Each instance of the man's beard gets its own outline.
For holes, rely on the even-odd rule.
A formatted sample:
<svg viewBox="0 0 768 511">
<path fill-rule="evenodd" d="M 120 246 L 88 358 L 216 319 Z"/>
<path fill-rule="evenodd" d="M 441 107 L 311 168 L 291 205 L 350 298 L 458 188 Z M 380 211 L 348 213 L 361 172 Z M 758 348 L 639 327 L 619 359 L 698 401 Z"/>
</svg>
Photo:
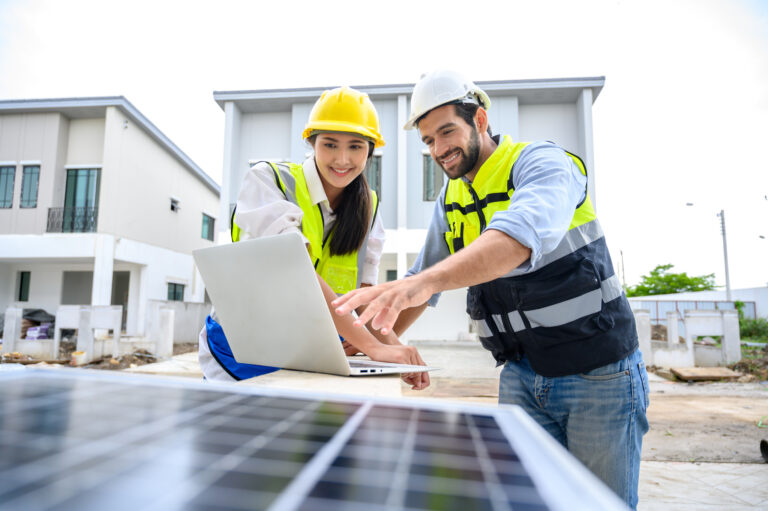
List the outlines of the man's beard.
<svg viewBox="0 0 768 511">
<path fill-rule="evenodd" d="M 446 170 L 440 163 L 438 163 L 446 175 L 451 179 L 456 179 L 464 176 L 468 173 L 473 170 L 479 158 L 479 137 L 476 129 L 473 129 L 466 151 L 464 149 L 460 149 L 461 155 L 461 161 L 457 168 L 451 171 Z"/>
</svg>

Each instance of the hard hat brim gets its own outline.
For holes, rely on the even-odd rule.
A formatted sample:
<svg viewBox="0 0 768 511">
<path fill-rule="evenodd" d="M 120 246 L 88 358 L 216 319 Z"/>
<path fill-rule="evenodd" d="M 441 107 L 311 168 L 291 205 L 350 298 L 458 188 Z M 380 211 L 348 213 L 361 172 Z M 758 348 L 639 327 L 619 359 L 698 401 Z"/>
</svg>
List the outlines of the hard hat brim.
<svg viewBox="0 0 768 511">
<path fill-rule="evenodd" d="M 433 110 L 452 103 L 456 102 L 462 98 L 460 97 L 456 97 L 444 102 L 425 111 L 412 114 L 411 118 L 404 124 L 403 129 L 407 131 L 417 128 L 416 124 L 418 120 Z M 475 88 L 472 92 L 476 95 L 480 107 L 484 108 L 486 111 L 489 110 L 491 103 L 490 99 L 486 92 L 479 88 Z"/>
<path fill-rule="evenodd" d="M 382 147 L 386 144 L 381 135 L 357 125 L 340 121 L 324 121 L 320 122 L 312 122 L 307 124 L 302 135 L 303 139 L 309 138 L 314 132 L 321 131 L 326 131 L 348 133 L 356 134 L 371 140 L 376 148 Z"/>
</svg>

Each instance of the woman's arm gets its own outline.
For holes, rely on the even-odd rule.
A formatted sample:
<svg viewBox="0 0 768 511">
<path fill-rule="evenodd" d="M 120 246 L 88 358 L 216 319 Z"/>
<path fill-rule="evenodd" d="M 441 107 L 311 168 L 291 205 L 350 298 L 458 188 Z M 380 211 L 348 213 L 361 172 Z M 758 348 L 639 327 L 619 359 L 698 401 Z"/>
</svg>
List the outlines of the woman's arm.
<svg viewBox="0 0 768 511">
<path fill-rule="evenodd" d="M 355 319 L 350 315 L 341 316 L 334 314 L 331 302 L 337 298 L 335 293 L 320 275 L 316 275 L 338 333 L 349 343 L 367 355 L 373 360 L 385 362 L 414 365 L 426 365 L 414 347 L 401 345 L 394 335 L 388 339 L 394 338 L 397 344 L 385 344 L 381 342 L 365 328 L 360 328 L 353 325 Z M 425 372 L 403 374 L 402 377 L 405 382 L 411 385 L 413 389 L 420 390 L 427 387 L 430 383 L 429 374 Z"/>
</svg>

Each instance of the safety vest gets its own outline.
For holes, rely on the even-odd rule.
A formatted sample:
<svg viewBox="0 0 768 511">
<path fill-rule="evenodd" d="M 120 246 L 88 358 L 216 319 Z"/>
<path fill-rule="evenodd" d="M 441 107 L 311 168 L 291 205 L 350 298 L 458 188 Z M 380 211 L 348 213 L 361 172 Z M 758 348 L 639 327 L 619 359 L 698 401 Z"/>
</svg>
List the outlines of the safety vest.
<svg viewBox="0 0 768 511">
<path fill-rule="evenodd" d="M 274 173 L 275 182 L 286 198 L 300 207 L 303 213 L 302 224 L 302 232 L 309 242 L 310 256 L 317 272 L 337 294 L 343 294 L 359 287 L 367 244 L 367 239 L 358 251 L 342 255 L 330 255 L 330 240 L 333 235 L 333 229 L 324 240 L 324 218 L 319 204 L 314 205 L 311 200 L 302 165 L 290 163 L 288 164 L 267 162 Z M 237 242 L 240 238 L 240 229 L 234 222 L 235 211 L 231 217 L 232 242 Z M 371 227 L 377 213 L 378 201 L 376 193 L 371 190 L 373 213 L 371 217 Z"/>
<path fill-rule="evenodd" d="M 567 233 L 554 250 L 542 256 L 533 272 L 503 278 L 468 288 L 467 310 L 484 347 L 490 351 L 499 364 L 507 360 L 518 360 L 525 353 L 536 373 L 551 377 L 581 373 L 622 359 L 636 349 L 638 344 L 633 315 L 613 268 L 603 233 L 588 194 L 575 210 Z M 507 209 L 514 191 L 513 180 L 515 162 L 529 143 L 515 143 L 505 136 L 495 151 L 481 167 L 472 183 L 459 179 L 450 180 L 446 189 L 444 205 L 450 231 L 445 233 L 445 240 L 451 254 L 470 244 L 484 231 L 495 213 Z M 583 174 L 587 174 L 586 167 L 578 156 L 566 152 Z"/>
</svg>

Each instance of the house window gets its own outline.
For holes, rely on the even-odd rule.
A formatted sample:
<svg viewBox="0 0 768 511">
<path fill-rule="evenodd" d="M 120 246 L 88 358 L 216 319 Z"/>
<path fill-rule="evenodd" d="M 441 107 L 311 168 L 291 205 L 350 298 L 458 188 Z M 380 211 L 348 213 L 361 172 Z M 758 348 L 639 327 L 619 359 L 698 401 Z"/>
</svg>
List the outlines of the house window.
<svg viewBox="0 0 768 511">
<path fill-rule="evenodd" d="M 210 241 L 214 241 L 214 227 L 215 219 L 210 216 L 203 213 L 202 216 L 202 238 Z"/>
<path fill-rule="evenodd" d="M 11 166 L 0 167 L 0 208 L 12 208 L 12 198 L 14 185 L 15 171 L 15 167 Z"/>
<path fill-rule="evenodd" d="M 374 154 L 364 172 L 370 188 L 377 193 L 379 201 L 381 201 L 381 160 L 382 158 L 381 154 Z"/>
<path fill-rule="evenodd" d="M 21 198 L 20 205 L 21 208 L 35 208 L 37 205 L 37 201 L 39 182 L 40 166 L 23 166 Z"/>
<path fill-rule="evenodd" d="M 425 201 L 435 201 L 439 196 L 443 183 L 443 173 L 441 168 L 434 161 L 430 154 L 423 154 L 423 169 L 424 181 L 423 192 L 424 190 L 423 199 Z"/>
<path fill-rule="evenodd" d="M 183 301 L 184 297 L 184 285 L 175 283 L 168 283 L 168 294 L 167 301 Z"/>
<path fill-rule="evenodd" d="M 96 228 L 98 213 L 100 169 L 91 168 L 89 169 L 68 169 L 65 191 L 65 199 L 62 217 L 62 225 L 61 232 L 96 232 Z"/>
<path fill-rule="evenodd" d="M 27 302 L 29 299 L 29 292 L 30 284 L 31 272 L 27 271 L 18 272 L 17 301 L 22 302 Z"/>
<path fill-rule="evenodd" d="M 397 280 L 397 270 L 386 270 L 386 278 L 387 282 Z"/>
<path fill-rule="evenodd" d="M 170 210 L 173 212 L 177 212 L 180 210 L 179 199 L 171 197 L 170 200 Z"/>
</svg>

